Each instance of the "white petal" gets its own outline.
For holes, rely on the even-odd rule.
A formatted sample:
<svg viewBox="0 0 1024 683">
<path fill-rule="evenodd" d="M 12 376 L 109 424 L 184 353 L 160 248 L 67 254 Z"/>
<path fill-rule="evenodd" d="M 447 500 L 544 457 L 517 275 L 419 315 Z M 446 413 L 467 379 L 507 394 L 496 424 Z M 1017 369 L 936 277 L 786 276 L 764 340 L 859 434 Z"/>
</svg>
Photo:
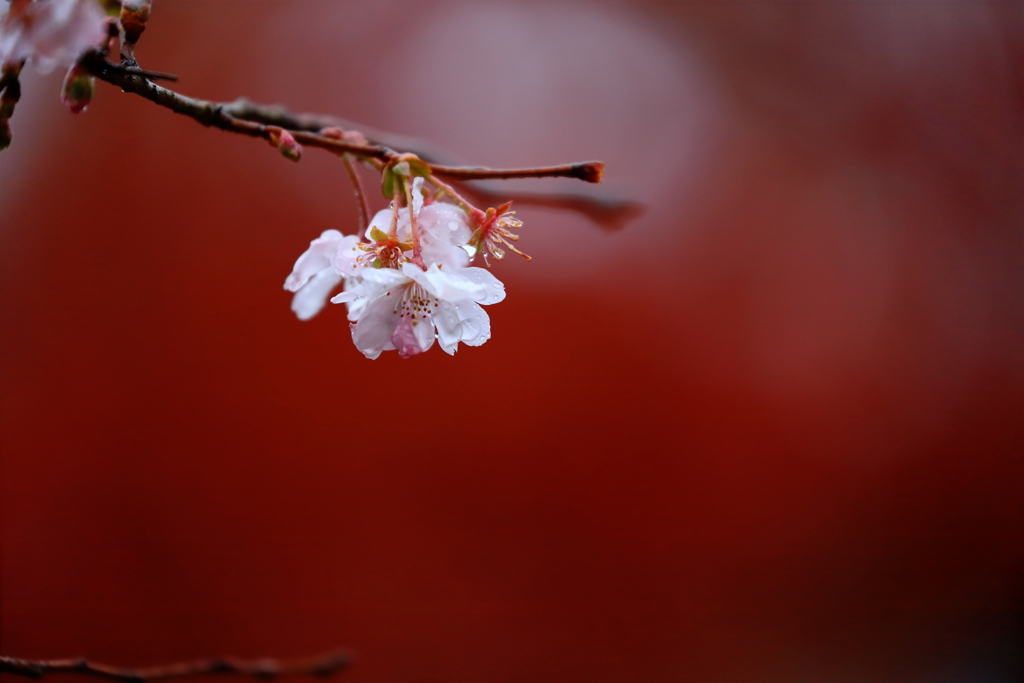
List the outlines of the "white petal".
<svg viewBox="0 0 1024 683">
<path fill-rule="evenodd" d="M 461 342 L 471 346 L 479 346 L 486 342 L 491 336 L 489 318 L 485 310 L 473 302 L 464 302 L 457 305 L 457 311 L 460 319 L 462 330 Z"/>
<path fill-rule="evenodd" d="M 468 226 L 466 214 L 463 210 L 451 204 L 443 203 L 435 203 L 422 208 L 418 216 L 421 237 L 422 255 L 426 265 L 438 264 L 451 271 L 463 268 L 469 264 L 469 257 L 461 247 L 469 238 L 471 234 Z"/>
<path fill-rule="evenodd" d="M 446 242 L 460 246 L 468 241 L 472 233 L 468 223 L 468 217 L 464 210 L 452 204 L 441 202 L 437 202 L 423 208 L 418 217 L 425 230 Z"/>
<path fill-rule="evenodd" d="M 435 329 L 431 316 L 422 316 L 411 321 L 412 326 L 420 351 L 425 352 L 433 345 L 435 338 Z"/>
<path fill-rule="evenodd" d="M 466 267 L 469 263 L 469 257 L 465 250 L 446 242 L 442 242 L 423 234 L 421 240 L 421 254 L 425 264 L 429 266 L 434 265 L 443 266 L 444 271 L 455 271 Z"/>
<path fill-rule="evenodd" d="M 373 300 L 368 304 L 357 322 L 352 325 L 353 342 L 362 353 L 369 358 L 375 358 L 386 348 L 399 321 L 399 315 L 394 312 L 391 298 L 382 296 Z"/>
<path fill-rule="evenodd" d="M 460 269 L 454 275 L 463 278 L 478 285 L 481 289 L 479 295 L 474 297 L 475 302 L 485 305 L 489 305 L 503 301 L 506 295 L 503 283 L 496 278 L 489 270 L 476 267 Z"/>
<path fill-rule="evenodd" d="M 335 230 L 327 230 L 318 238 L 312 241 L 308 249 L 297 259 L 292 272 L 286 279 L 284 286 L 286 290 L 296 292 L 312 277 L 326 268 L 331 267 L 331 258 L 342 243 L 342 234 Z"/>
<path fill-rule="evenodd" d="M 391 285 L 372 281 L 368 281 L 357 278 L 351 277 L 344 280 L 344 291 L 331 299 L 331 303 L 345 303 L 348 307 L 348 319 L 352 322 L 358 321 L 369 302 L 381 296 L 385 296 Z"/>
<path fill-rule="evenodd" d="M 410 279 L 404 270 L 400 271 L 395 269 L 385 268 L 369 268 L 364 271 L 363 276 L 364 282 L 376 284 L 388 289 L 408 283 Z"/>
<path fill-rule="evenodd" d="M 370 234 L 375 227 L 385 233 L 389 232 L 392 214 L 391 209 L 383 209 L 375 214 L 367 228 L 364 234 L 365 240 L 372 241 Z"/>
<path fill-rule="evenodd" d="M 349 279 L 345 279 L 345 290 L 330 299 L 331 303 L 338 304 L 342 303 L 346 304 L 348 313 L 348 319 L 352 322 L 358 321 L 368 302 L 364 289 L 357 284 L 353 284 L 355 280 Z"/>
<path fill-rule="evenodd" d="M 300 320 L 307 320 L 312 318 L 323 308 L 330 293 L 341 281 L 341 277 L 331 268 L 326 268 L 317 273 L 302 286 L 295 294 L 292 301 L 291 308 Z"/>
<path fill-rule="evenodd" d="M 432 265 L 425 271 L 412 264 L 406 263 L 403 267 L 403 273 L 437 298 L 446 301 L 474 300 L 481 291 L 481 287 L 467 279 L 455 276 L 441 270 L 436 264 Z"/>
<path fill-rule="evenodd" d="M 433 322 L 436 327 L 438 343 L 444 351 L 450 355 L 454 355 L 458 343 L 462 337 L 463 331 L 459 316 L 452 303 L 446 302 L 440 302 L 433 312 Z"/>
</svg>

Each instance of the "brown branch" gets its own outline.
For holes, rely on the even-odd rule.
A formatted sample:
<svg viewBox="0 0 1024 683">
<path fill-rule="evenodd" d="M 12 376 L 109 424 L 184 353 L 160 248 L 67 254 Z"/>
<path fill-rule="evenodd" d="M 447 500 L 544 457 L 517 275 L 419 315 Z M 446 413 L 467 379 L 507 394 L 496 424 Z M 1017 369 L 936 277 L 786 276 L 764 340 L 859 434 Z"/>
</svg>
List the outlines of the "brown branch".
<svg viewBox="0 0 1024 683">
<path fill-rule="evenodd" d="M 461 161 L 454 153 L 426 140 L 381 130 L 331 115 L 311 113 L 294 113 L 279 105 L 259 105 L 244 97 L 224 105 L 223 111 L 236 118 L 277 126 L 293 131 L 315 132 L 333 128 L 351 131 L 357 130 L 373 144 L 410 151 L 436 168 L 440 165 L 451 166 Z M 599 196 L 579 193 L 532 193 L 514 192 L 517 204 L 547 207 L 579 213 L 605 230 L 619 230 L 646 210 L 641 203 L 603 194 Z M 507 200 L 508 194 L 506 190 L 491 189 L 484 185 L 464 184 L 463 179 L 449 176 L 467 194 L 486 203 L 499 204 Z"/>
<path fill-rule="evenodd" d="M 334 128 L 349 131 L 358 131 L 371 143 L 394 149 L 401 149 L 414 153 L 422 159 L 430 163 L 455 163 L 454 154 L 423 139 L 380 130 L 332 115 L 309 113 L 294 113 L 279 105 L 264 105 L 255 103 L 246 98 L 242 97 L 223 105 L 223 112 L 236 118 L 280 127 L 292 131 L 302 131 L 315 133 Z"/>
<path fill-rule="evenodd" d="M 177 663 L 139 669 L 124 669 L 80 659 L 54 660 L 26 660 L 0 656 L 0 671 L 36 679 L 47 675 L 60 673 L 86 675 L 123 683 L 142 683 L 173 678 L 213 674 L 237 674 L 266 679 L 282 676 L 307 675 L 326 677 L 351 666 L 351 658 L 347 653 L 337 652 L 323 656 L 293 661 L 279 661 L 271 659 L 246 660 L 230 657 Z"/>
<path fill-rule="evenodd" d="M 412 149 L 428 163 L 432 173 L 459 183 L 474 180 L 520 178 L 565 177 L 580 179 L 590 183 L 601 183 L 604 164 L 596 161 L 537 168 L 517 169 L 493 169 L 477 166 L 446 165 L 438 162 L 452 157 L 421 140 L 371 130 L 365 141 L 358 134 L 346 140 L 332 134 L 323 134 L 331 129 L 352 129 L 354 124 L 332 116 L 313 114 L 295 114 L 282 107 L 256 104 L 244 98 L 229 102 L 215 102 L 188 97 L 152 82 L 156 78 L 175 79 L 171 74 L 144 71 L 110 62 L 101 50 L 95 50 L 83 56 L 81 63 L 95 77 L 177 113 L 187 116 L 206 126 L 248 136 L 269 139 L 268 127 L 276 126 L 290 131 L 295 140 L 302 145 L 324 149 L 338 155 L 348 153 L 364 159 L 389 161 L 399 154 L 391 147 Z M 606 229 L 618 229 L 641 213 L 644 207 L 634 202 L 577 194 L 517 194 L 520 203 L 562 208 L 580 213 Z M 493 197 L 495 193 L 479 188 L 472 188 L 470 193 L 480 197 Z M 380 139 L 386 139 L 389 144 L 380 144 Z"/>
<path fill-rule="evenodd" d="M 458 167 L 430 164 L 431 171 L 437 175 L 460 180 L 473 180 L 560 177 L 576 178 L 591 183 L 600 183 L 603 176 L 604 162 L 591 161 L 548 167 L 517 169 L 493 169 L 477 166 L 464 166 Z"/>
<path fill-rule="evenodd" d="M 86 53 L 79 61 L 93 76 L 177 113 L 189 117 L 206 126 L 253 137 L 269 139 L 270 133 L 267 125 L 234 117 L 225 111 L 226 104 L 188 97 L 153 83 L 144 76 L 144 72 L 138 72 L 110 62 L 99 49 Z M 326 149 L 338 154 L 348 152 L 361 156 L 387 160 L 396 154 L 384 146 L 369 144 L 355 144 L 309 132 L 295 131 L 292 136 L 301 144 Z"/>
<path fill-rule="evenodd" d="M 253 137 L 269 138 L 268 125 L 276 125 L 290 130 L 296 141 L 303 145 L 325 149 L 337 154 L 347 152 L 362 157 L 389 160 L 398 154 L 386 146 L 372 143 L 360 144 L 322 135 L 323 127 L 312 130 L 313 124 L 327 122 L 324 118 L 299 119 L 279 108 L 270 108 L 260 115 L 261 107 L 246 100 L 224 103 L 196 99 L 185 96 L 151 82 L 146 76 L 167 78 L 169 74 L 138 71 L 110 62 L 100 49 L 85 53 L 81 60 L 82 65 L 96 78 L 120 87 L 123 91 L 138 95 L 158 105 L 194 119 L 204 125 Z M 530 169 L 493 169 L 476 166 L 447 166 L 429 163 L 432 173 L 462 180 L 509 178 L 571 177 L 594 183 L 600 182 L 603 174 L 603 162 L 585 162 L 580 163 Z M 279 126 L 280 123 L 294 123 L 299 127 Z M 235 114 L 244 113 L 244 118 Z"/>
</svg>

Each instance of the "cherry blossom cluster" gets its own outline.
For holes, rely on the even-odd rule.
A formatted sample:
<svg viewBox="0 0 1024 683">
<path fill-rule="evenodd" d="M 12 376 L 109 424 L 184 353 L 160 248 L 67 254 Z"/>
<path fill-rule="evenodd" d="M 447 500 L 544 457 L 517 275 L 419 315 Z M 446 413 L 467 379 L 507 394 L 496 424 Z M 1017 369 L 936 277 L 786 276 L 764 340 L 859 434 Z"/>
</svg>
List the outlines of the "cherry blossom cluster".
<svg viewBox="0 0 1024 683">
<path fill-rule="evenodd" d="M 478 347 L 490 338 L 490 319 L 482 307 L 504 300 L 504 285 L 487 270 L 473 265 L 478 256 L 488 268 L 510 251 L 530 259 L 515 247 L 521 223 L 507 204 L 481 211 L 440 178 L 458 182 L 494 178 L 571 177 L 594 183 L 601 182 L 604 164 L 596 161 L 521 169 L 493 169 L 428 163 L 414 154 L 398 152 L 353 130 L 343 130 L 329 117 L 297 116 L 277 107 L 262 107 L 242 98 L 230 104 L 193 99 L 156 84 L 156 80 L 177 80 L 175 75 L 141 69 L 136 59 L 136 45 L 149 22 L 152 0 L 0 0 L 0 151 L 11 143 L 10 119 L 20 96 L 19 76 L 26 63 L 46 72 L 58 66 L 67 67 L 61 100 L 74 114 L 84 111 L 93 98 L 97 78 L 213 128 L 268 141 L 288 160 L 300 161 L 305 146 L 322 149 L 339 157 L 347 168 L 360 208 L 359 233 L 346 236 L 335 230 L 325 231 L 299 258 L 284 287 L 294 293 L 292 309 L 302 321 L 315 316 L 328 302 L 345 304 L 355 347 L 368 358 L 375 359 L 384 351 L 395 350 L 404 358 L 423 353 L 436 343 L 451 355 L 460 343 Z M 380 174 L 382 194 L 390 205 L 371 217 L 357 162 Z M 577 200 L 579 210 L 593 208 Z"/>
<path fill-rule="evenodd" d="M 484 212 L 472 206 L 453 189 L 430 174 L 428 166 L 413 155 L 403 155 L 383 168 L 383 192 L 393 198 L 389 207 L 378 212 L 360 234 L 346 236 L 335 230 L 326 231 L 300 256 L 283 287 L 295 293 L 291 308 L 302 321 L 316 316 L 328 301 L 346 304 L 354 346 L 368 358 L 375 359 L 384 351 L 396 350 L 403 359 L 426 351 L 436 342 L 447 353 L 454 354 L 459 343 L 477 347 L 490 339 L 490 321 L 482 306 L 498 303 L 505 298 L 504 286 L 489 270 L 471 265 L 479 254 L 488 267 L 491 259 L 500 260 L 504 255 L 504 246 L 529 259 L 511 244 L 519 239 L 511 230 L 522 225 L 509 210 L 511 203 Z"/>
</svg>

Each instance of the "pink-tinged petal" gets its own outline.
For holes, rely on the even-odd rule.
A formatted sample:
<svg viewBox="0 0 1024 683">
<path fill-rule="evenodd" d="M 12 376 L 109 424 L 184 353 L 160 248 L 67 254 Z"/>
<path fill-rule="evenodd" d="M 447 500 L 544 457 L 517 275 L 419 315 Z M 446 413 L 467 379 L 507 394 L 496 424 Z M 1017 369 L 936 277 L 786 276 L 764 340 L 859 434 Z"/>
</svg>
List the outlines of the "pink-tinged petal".
<svg viewBox="0 0 1024 683">
<path fill-rule="evenodd" d="M 381 296 L 369 302 L 358 321 L 352 325 L 353 342 L 359 351 L 369 358 L 376 358 L 392 341 L 392 337 L 400 319 L 392 304 L 391 297 Z"/>
<path fill-rule="evenodd" d="M 503 283 L 496 278 L 489 270 L 476 267 L 470 267 L 457 271 L 454 275 L 472 282 L 480 287 L 479 295 L 474 296 L 474 301 L 483 305 L 489 305 L 503 301 L 506 295 Z"/>
<path fill-rule="evenodd" d="M 461 341 L 470 346 L 479 346 L 486 342 L 491 336 L 489 318 L 485 310 L 473 302 L 464 302 L 459 304 L 457 310 L 460 320 L 462 332 Z"/>
<path fill-rule="evenodd" d="M 394 344 L 403 359 L 427 351 L 434 342 L 434 327 L 428 318 L 413 319 L 407 315 L 400 318 L 395 330 L 389 340 Z"/>
<path fill-rule="evenodd" d="M 422 349 L 420 345 L 414 330 L 411 319 L 402 317 L 399 321 L 390 339 L 397 349 L 401 358 L 406 358 L 421 353 Z"/>
<path fill-rule="evenodd" d="M 462 337 L 463 331 L 459 316 L 452 303 L 440 302 L 433 312 L 433 322 L 436 327 L 438 343 L 444 351 L 450 355 L 454 355 L 458 343 Z"/>
<path fill-rule="evenodd" d="M 292 300 L 291 309 L 300 320 L 308 320 L 318 314 L 325 304 L 330 293 L 341 281 L 341 277 L 332 268 L 326 268 L 313 276 L 297 291 Z"/>
<path fill-rule="evenodd" d="M 331 267 L 331 260 L 335 253 L 345 240 L 349 241 L 353 240 L 354 236 L 344 238 L 338 230 L 327 230 L 318 238 L 312 241 L 308 249 L 297 259 L 292 272 L 286 279 L 284 286 L 286 290 L 296 292 L 312 277 L 323 270 Z"/>
</svg>

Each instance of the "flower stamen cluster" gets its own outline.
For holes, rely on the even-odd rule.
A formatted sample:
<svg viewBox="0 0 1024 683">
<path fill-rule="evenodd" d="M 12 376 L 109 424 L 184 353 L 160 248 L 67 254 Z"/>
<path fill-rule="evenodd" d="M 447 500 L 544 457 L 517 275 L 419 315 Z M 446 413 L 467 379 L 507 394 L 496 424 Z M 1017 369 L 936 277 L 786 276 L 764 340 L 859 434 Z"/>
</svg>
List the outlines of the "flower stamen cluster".
<svg viewBox="0 0 1024 683">
<path fill-rule="evenodd" d="M 404 256 L 404 252 L 414 251 L 414 246 L 390 237 L 378 228 L 372 227 L 370 235 L 372 242 L 356 244 L 356 248 L 365 253 L 354 257 L 353 268 L 370 266 L 374 268 L 389 268 L 396 269 L 400 268 L 402 262 L 411 260 Z"/>
<path fill-rule="evenodd" d="M 512 233 L 510 229 L 518 229 L 523 225 L 522 221 L 515 218 L 515 211 L 509 211 L 512 201 L 496 208 L 488 208 L 480 224 L 470 241 L 470 245 L 481 251 L 485 264 L 490 267 L 489 257 L 493 257 L 497 261 L 503 260 L 505 253 L 500 244 L 529 261 L 533 259 L 518 249 L 512 242 L 517 242 L 519 238 L 518 234 Z"/>
</svg>

